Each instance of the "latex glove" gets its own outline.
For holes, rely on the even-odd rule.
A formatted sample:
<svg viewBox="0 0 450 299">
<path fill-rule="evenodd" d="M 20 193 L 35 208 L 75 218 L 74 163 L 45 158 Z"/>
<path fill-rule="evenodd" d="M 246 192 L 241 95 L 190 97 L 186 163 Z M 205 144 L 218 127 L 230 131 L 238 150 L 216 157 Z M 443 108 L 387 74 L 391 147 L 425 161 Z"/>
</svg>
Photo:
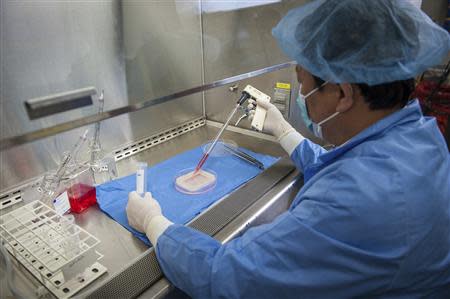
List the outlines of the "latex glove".
<svg viewBox="0 0 450 299">
<path fill-rule="evenodd" d="M 266 117 L 264 123 L 263 130 L 270 134 L 274 135 L 280 143 L 281 145 L 290 156 L 295 149 L 305 138 L 299 133 L 286 121 L 281 113 L 276 106 L 269 102 L 255 100 L 251 99 L 248 106 L 249 114 L 249 120 L 252 120 L 256 109 L 256 105 L 260 105 L 263 108 L 267 110 Z"/>
<path fill-rule="evenodd" d="M 276 106 L 269 102 L 251 99 L 248 106 L 249 114 L 249 120 L 251 121 L 253 118 L 255 113 L 256 105 L 258 105 L 267 110 L 266 117 L 264 123 L 263 130 L 277 138 L 278 141 L 283 137 L 289 133 L 296 130 L 286 121 L 281 113 Z"/>
<path fill-rule="evenodd" d="M 147 192 L 143 198 L 135 191 L 129 193 L 128 202 L 126 209 L 129 224 L 138 231 L 146 233 L 147 236 L 152 244 L 156 247 L 157 240 L 161 234 L 165 231 L 165 229 L 173 223 L 163 216 L 159 203 L 152 197 L 151 193 Z"/>
</svg>

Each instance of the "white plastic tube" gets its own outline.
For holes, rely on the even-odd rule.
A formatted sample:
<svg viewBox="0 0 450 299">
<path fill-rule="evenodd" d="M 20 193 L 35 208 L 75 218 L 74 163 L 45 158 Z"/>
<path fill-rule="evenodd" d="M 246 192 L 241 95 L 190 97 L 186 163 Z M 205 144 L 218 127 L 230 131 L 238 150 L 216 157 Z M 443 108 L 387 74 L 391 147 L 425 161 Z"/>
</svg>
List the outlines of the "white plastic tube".
<svg viewBox="0 0 450 299">
<path fill-rule="evenodd" d="M 136 179 L 136 192 L 142 197 L 144 196 L 147 191 L 146 188 L 147 177 L 146 174 L 147 163 L 145 162 L 139 162 L 137 166 Z"/>
</svg>

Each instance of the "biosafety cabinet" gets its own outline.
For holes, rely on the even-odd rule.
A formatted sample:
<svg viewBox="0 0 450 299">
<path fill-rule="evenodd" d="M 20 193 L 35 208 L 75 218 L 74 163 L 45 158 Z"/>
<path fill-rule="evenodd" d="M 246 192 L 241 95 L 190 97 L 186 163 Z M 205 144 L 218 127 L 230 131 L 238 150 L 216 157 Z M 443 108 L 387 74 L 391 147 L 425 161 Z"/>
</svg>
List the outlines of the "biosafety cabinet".
<svg viewBox="0 0 450 299">
<path fill-rule="evenodd" d="M 312 138 L 301 122 L 295 100 L 299 91 L 293 63 L 283 55 L 270 31 L 290 8 L 305 4 L 307 0 L 289 1 L 274 0 L 258 1 L 112 1 L 3 1 L 1 5 L 1 113 L 0 232 L 2 256 L 10 261 L 2 264 L 0 297 L 7 298 L 13 293 L 29 298 L 128 298 L 181 297 L 186 296 L 167 281 L 160 269 L 153 249 L 137 238 L 99 204 L 99 186 L 134 175 L 138 162 L 146 162 L 151 169 L 199 148 L 212 139 L 222 126 L 244 88 L 249 84 L 270 96 L 271 100 L 300 132 Z M 301 176 L 273 137 L 251 129 L 243 108 L 232 119 L 223 136 L 247 151 L 276 158 L 273 163 L 201 208 L 198 213 L 182 222 L 225 243 L 250 227 L 270 221 L 287 209 L 302 184 Z M 78 191 L 86 195 L 86 206 L 73 204 Z M 174 179 L 157 174 L 169 184 Z M 64 215 L 70 205 L 72 212 Z"/>
</svg>

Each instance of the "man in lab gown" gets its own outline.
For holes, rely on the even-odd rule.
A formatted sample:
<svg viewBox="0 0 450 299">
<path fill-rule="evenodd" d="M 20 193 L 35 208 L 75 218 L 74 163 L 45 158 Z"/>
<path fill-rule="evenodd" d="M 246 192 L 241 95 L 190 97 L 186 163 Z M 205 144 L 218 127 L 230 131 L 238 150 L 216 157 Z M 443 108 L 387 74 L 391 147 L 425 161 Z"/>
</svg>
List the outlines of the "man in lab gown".
<svg viewBox="0 0 450 299">
<path fill-rule="evenodd" d="M 434 119 L 423 116 L 417 100 L 407 100 L 413 88 L 413 78 L 428 68 L 441 62 L 450 50 L 449 36 L 418 9 L 404 0 L 319 0 L 290 11 L 272 31 L 280 46 L 286 54 L 297 61 L 296 73 L 301 86 L 298 100 L 304 121 L 316 135 L 336 146 L 328 151 L 306 139 L 292 128 L 273 105 L 260 103 L 268 110 L 264 130 L 276 136 L 304 177 L 304 184 L 289 209 L 271 223 L 252 228 L 239 237 L 224 244 L 192 228 L 172 223 L 163 216 L 157 201 L 147 193 L 143 201 L 135 192 L 130 194 L 127 209 L 130 225 L 145 233 L 155 246 L 158 260 L 165 275 L 173 284 L 195 298 L 415 298 L 450 298 L 450 162 L 448 150 Z"/>
</svg>

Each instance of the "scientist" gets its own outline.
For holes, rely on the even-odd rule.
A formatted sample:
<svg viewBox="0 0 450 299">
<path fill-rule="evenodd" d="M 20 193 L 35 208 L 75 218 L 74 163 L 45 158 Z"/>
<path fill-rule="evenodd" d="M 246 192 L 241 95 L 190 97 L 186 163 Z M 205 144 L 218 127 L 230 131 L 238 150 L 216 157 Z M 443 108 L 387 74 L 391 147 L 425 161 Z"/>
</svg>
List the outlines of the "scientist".
<svg viewBox="0 0 450 299">
<path fill-rule="evenodd" d="M 127 209 L 129 223 L 138 230 L 144 232 L 155 246 L 158 260 L 165 275 L 173 284 L 195 298 L 450 298 L 450 162 L 448 150 L 434 119 L 423 116 L 417 100 L 408 100 L 413 88 L 413 78 L 428 68 L 441 62 L 448 55 L 450 47 L 449 34 L 436 25 L 422 12 L 404 0 L 319 0 L 291 10 L 272 31 L 284 52 L 298 62 L 296 70 L 301 87 L 298 101 L 304 121 L 316 135 L 336 146 L 328 151 L 306 139 L 292 128 L 273 105 L 267 104 L 266 131 L 275 135 L 304 176 L 304 184 L 289 209 L 271 223 L 252 228 L 240 237 L 223 244 L 209 236 L 186 226 L 172 223 L 162 215 L 158 202 L 147 193 L 144 201 L 134 192 L 130 194 Z"/>
</svg>

